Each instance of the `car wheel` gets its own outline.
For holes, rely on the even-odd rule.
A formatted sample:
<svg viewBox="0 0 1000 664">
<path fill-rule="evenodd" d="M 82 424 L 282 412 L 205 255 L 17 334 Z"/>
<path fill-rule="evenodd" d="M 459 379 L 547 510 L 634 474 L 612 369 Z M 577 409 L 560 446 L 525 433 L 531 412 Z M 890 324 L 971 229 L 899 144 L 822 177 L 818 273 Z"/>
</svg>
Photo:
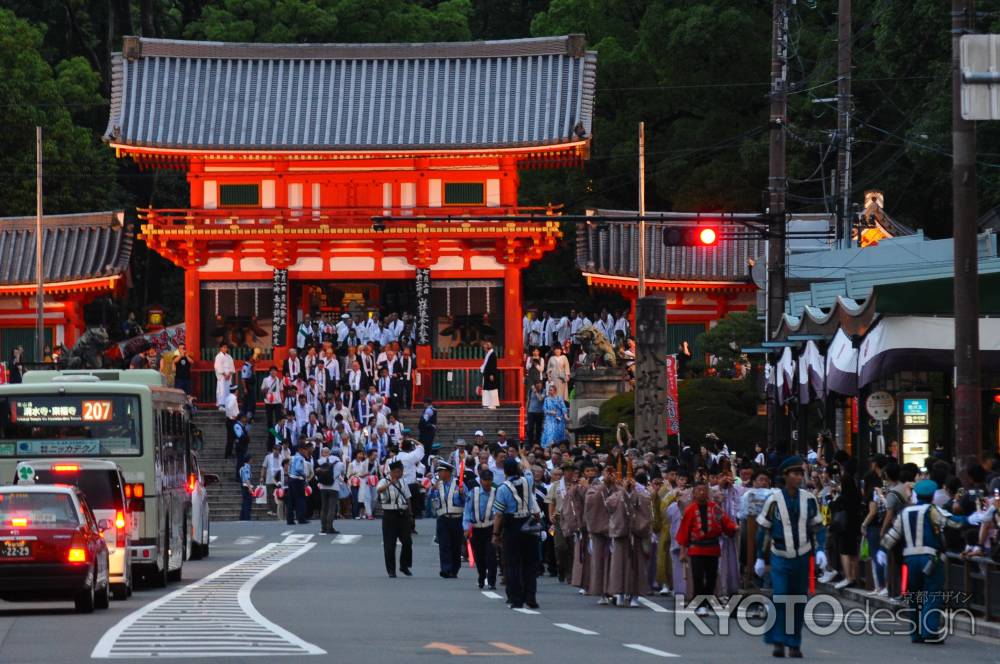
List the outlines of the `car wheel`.
<svg viewBox="0 0 1000 664">
<path fill-rule="evenodd" d="M 111 598 L 110 581 L 106 580 L 101 589 L 95 596 L 95 607 L 101 609 L 107 609 L 110 605 Z"/>
<path fill-rule="evenodd" d="M 78 613 L 92 613 L 95 607 L 96 566 L 91 574 L 91 582 L 88 587 L 80 591 L 74 599 L 75 608 Z"/>
<path fill-rule="evenodd" d="M 111 587 L 111 595 L 115 601 L 124 601 L 129 597 L 130 593 L 128 584 L 124 583 L 119 584 L 113 584 Z"/>
<path fill-rule="evenodd" d="M 189 560 L 197 560 L 203 558 L 203 550 L 201 545 L 199 542 L 195 542 L 192 536 L 192 540 L 189 546 L 190 551 Z M 193 536 L 195 526 L 192 522 L 191 526 L 192 532 Z"/>
</svg>

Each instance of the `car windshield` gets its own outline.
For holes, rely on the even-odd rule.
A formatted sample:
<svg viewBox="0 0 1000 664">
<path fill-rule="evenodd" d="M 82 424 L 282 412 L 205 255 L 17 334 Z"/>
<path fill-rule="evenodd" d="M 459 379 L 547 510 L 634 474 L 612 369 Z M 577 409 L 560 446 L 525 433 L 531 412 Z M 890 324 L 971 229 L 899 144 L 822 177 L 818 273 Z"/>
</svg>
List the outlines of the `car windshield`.
<svg viewBox="0 0 1000 664">
<path fill-rule="evenodd" d="M 80 524 L 79 516 L 73 501 L 69 495 L 64 493 L 16 492 L 0 493 L 0 527 L 9 528 L 14 527 L 37 528 L 74 528 Z"/>
<path fill-rule="evenodd" d="M 139 397 L 118 395 L 65 395 L 56 396 L 46 395 L 20 395 L 0 398 L 0 457 L 17 457 L 22 458 L 64 456 L 96 457 L 137 456 L 141 454 L 139 410 Z"/>
<path fill-rule="evenodd" d="M 123 509 L 122 491 L 117 472 L 109 470 L 93 470 L 73 469 L 71 464 L 60 464 L 71 466 L 68 470 L 52 470 L 35 468 L 35 483 L 46 484 L 71 484 L 77 486 L 85 495 L 88 504 L 95 510 L 119 510 Z"/>
</svg>

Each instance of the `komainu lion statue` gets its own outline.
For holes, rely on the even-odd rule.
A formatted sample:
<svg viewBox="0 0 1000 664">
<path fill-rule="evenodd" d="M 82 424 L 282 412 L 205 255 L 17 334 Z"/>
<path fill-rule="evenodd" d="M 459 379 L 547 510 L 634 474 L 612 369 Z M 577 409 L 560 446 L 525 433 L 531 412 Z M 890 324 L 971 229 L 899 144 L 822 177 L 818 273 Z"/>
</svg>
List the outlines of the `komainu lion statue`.
<svg viewBox="0 0 1000 664">
<path fill-rule="evenodd" d="M 597 366 L 618 367 L 618 358 L 616 352 L 605 335 L 594 327 L 584 327 L 576 335 L 591 365 Z"/>
<path fill-rule="evenodd" d="M 109 347 L 109 337 L 107 331 L 102 327 L 92 327 L 87 329 L 74 345 L 69 355 L 67 365 L 68 369 L 98 369 L 103 368 L 103 351 Z"/>
</svg>

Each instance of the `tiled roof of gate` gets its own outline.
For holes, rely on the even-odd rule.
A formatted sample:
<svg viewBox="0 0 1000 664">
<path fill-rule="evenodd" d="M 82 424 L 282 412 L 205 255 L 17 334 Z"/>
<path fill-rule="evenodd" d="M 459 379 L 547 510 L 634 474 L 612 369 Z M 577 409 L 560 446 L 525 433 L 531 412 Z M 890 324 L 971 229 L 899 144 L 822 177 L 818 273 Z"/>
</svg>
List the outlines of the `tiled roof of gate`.
<svg viewBox="0 0 1000 664">
<path fill-rule="evenodd" d="M 111 212 L 43 216 L 43 266 L 45 283 L 53 283 L 121 275 L 128 268 L 134 236 L 124 223 L 124 212 Z M 35 261 L 35 217 L 0 217 L 0 286 L 28 285 L 36 283 Z"/>
<path fill-rule="evenodd" d="M 105 140 L 117 144 L 179 149 L 348 151 L 357 149 L 398 150 L 531 147 L 576 142 L 591 137 L 597 53 L 586 50 L 583 36 L 570 36 L 500 41 L 410 44 L 254 44 L 125 38 L 123 53 L 114 54 L 111 109 Z"/>
</svg>

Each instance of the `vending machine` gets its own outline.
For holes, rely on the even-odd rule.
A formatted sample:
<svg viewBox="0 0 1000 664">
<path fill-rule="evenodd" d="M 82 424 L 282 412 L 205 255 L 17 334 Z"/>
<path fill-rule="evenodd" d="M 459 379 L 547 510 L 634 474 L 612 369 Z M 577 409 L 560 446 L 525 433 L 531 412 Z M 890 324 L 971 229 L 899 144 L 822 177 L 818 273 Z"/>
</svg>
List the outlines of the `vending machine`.
<svg viewBox="0 0 1000 664">
<path fill-rule="evenodd" d="M 907 463 L 912 462 L 921 467 L 930 453 L 932 448 L 930 443 L 931 417 L 931 393 L 927 392 L 898 394 L 899 419 L 901 434 L 902 456 L 901 463 Z"/>
</svg>

